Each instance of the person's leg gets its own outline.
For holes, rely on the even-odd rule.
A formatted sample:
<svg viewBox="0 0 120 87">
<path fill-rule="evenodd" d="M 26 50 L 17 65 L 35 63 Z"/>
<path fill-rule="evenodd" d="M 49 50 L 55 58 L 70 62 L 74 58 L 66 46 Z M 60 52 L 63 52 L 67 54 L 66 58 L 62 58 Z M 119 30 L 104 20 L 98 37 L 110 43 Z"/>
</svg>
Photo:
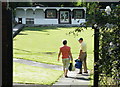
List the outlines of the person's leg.
<svg viewBox="0 0 120 87">
<path fill-rule="evenodd" d="M 82 68 L 81 68 L 78 74 L 82 74 Z"/>
<path fill-rule="evenodd" d="M 80 59 L 82 61 L 82 65 L 83 65 L 83 61 L 85 56 L 84 54 L 85 53 L 81 54 Z M 82 74 L 82 68 L 81 66 L 79 73 L 77 74 Z"/>
<path fill-rule="evenodd" d="M 66 68 L 65 72 L 65 76 L 67 76 L 68 70 Z"/>
<path fill-rule="evenodd" d="M 62 59 L 63 67 L 64 75 L 65 77 L 65 59 Z"/>
<path fill-rule="evenodd" d="M 63 67 L 64 72 L 64 76 L 66 77 L 67 75 L 66 71 L 67 73 L 66 68 L 66 59 L 63 59 L 64 64 L 63 62 L 64 66 L 64 69 Z"/>
<path fill-rule="evenodd" d="M 66 61 L 65 73 L 65 77 L 67 77 L 68 70 L 70 62 L 70 59 L 67 58 Z"/>
<path fill-rule="evenodd" d="M 87 65 L 86 61 L 87 57 L 87 54 L 85 52 L 85 57 L 83 61 L 84 71 L 86 74 L 87 72 Z"/>
<path fill-rule="evenodd" d="M 64 74 L 65 77 L 65 68 L 63 68 Z"/>
<path fill-rule="evenodd" d="M 67 76 L 66 65 L 66 59 L 65 61 L 65 72 L 64 76 Z"/>
</svg>

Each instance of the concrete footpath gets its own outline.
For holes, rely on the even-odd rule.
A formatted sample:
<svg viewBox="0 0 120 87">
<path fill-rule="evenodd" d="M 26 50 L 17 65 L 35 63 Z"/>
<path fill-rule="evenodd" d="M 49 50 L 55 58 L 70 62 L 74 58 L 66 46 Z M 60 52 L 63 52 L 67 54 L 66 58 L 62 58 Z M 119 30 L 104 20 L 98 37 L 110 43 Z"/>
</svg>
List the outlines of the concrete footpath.
<svg viewBox="0 0 120 87">
<path fill-rule="evenodd" d="M 84 74 L 78 74 L 79 70 L 77 68 L 75 71 L 71 71 L 71 73 L 69 70 L 68 74 L 68 78 L 65 78 L 64 76 L 58 80 L 59 81 L 52 85 L 54 86 L 51 87 L 88 87 L 88 86 L 90 83 L 90 78 L 89 80 L 90 76 L 89 73 L 90 73 L 88 70 L 88 74 L 82 73 Z"/>
<path fill-rule="evenodd" d="M 66 78 L 63 76 L 54 84 L 52 86 L 48 85 L 44 85 L 32 84 L 21 84 L 13 83 L 13 87 L 88 87 L 90 83 L 90 78 L 89 80 L 90 76 L 90 72 L 88 69 L 88 74 L 82 73 L 84 74 L 76 74 L 80 71 L 77 69 L 74 71 L 69 71 L 68 74 L 68 78 Z M 41 63 L 28 60 L 18 59 L 14 58 L 13 61 L 14 62 L 16 62 L 29 65 L 34 66 L 48 68 L 58 70 L 62 71 L 60 70 L 62 70 L 62 66 L 47 64 Z"/>
<path fill-rule="evenodd" d="M 68 78 L 66 78 L 63 76 L 54 84 L 52 86 L 48 85 L 44 85 L 32 84 L 20 84 L 14 83 L 14 86 L 12 87 L 91 87 L 89 86 L 90 82 L 89 76 L 90 78 L 89 73 L 90 73 L 88 70 L 88 74 L 83 74 L 85 73 L 81 74 L 77 74 L 79 70 L 77 68 L 75 71 L 71 71 L 71 73 L 69 70 L 68 74 Z"/>
<path fill-rule="evenodd" d="M 51 69 L 58 70 L 62 71 L 62 66 L 49 64 L 42 63 L 29 60 L 19 59 L 13 58 L 13 62 L 16 62 L 28 65 L 40 67 L 47 68 Z"/>
</svg>

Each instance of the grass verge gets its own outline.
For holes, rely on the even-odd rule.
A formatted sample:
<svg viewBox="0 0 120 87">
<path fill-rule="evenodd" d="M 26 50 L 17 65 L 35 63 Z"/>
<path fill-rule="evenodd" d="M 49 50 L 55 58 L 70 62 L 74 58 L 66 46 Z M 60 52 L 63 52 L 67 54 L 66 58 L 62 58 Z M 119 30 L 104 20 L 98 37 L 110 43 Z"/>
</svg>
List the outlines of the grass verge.
<svg viewBox="0 0 120 87">
<path fill-rule="evenodd" d="M 59 49 L 59 48 L 62 44 L 62 40 L 65 39 L 69 40 L 68 41 L 68 46 L 70 46 L 72 51 L 73 57 L 75 60 L 78 56 L 79 52 L 79 45 L 78 38 L 83 37 L 85 42 L 87 43 L 87 48 L 88 58 L 87 56 L 88 69 L 94 68 L 93 67 L 93 50 L 94 44 L 93 46 L 94 41 L 93 34 L 93 30 L 90 29 L 90 28 L 87 30 L 82 31 L 84 32 L 79 33 L 79 35 L 75 37 L 72 35 L 67 34 L 67 33 L 76 29 L 76 27 L 58 27 L 25 27 L 22 32 L 14 38 L 14 46 L 13 50 L 14 54 L 14 58 L 19 58 L 24 59 L 31 60 L 44 63 L 59 65 L 62 65 L 62 62 L 57 62 L 57 57 Z"/>
<path fill-rule="evenodd" d="M 29 84 L 27 83 L 32 84 L 38 84 L 47 85 L 51 85 L 57 81 L 63 73 L 62 71 L 55 70 L 43 68 L 39 67 L 31 66 L 23 64 L 17 63 L 14 62 L 14 64 L 13 68 L 14 66 L 13 71 L 13 82 L 18 83 Z"/>
<path fill-rule="evenodd" d="M 79 52 L 79 47 L 78 38 L 83 37 L 85 42 L 87 43 L 87 54 L 88 54 L 87 58 L 87 62 L 88 68 L 89 70 L 93 69 L 93 65 L 94 59 L 93 55 L 94 43 L 94 36 L 93 38 L 94 31 L 89 28 L 88 30 L 84 30 L 83 32 L 79 33 L 79 35 L 78 36 L 70 35 L 67 33 L 76 29 L 76 27 L 56 27 L 25 27 L 21 33 L 14 38 L 13 45 L 13 49 L 14 55 L 13 53 L 14 58 L 19 58 L 24 59 L 31 60 L 35 61 L 49 64 L 62 65 L 62 64 L 61 60 L 60 62 L 57 61 L 57 57 L 59 49 L 59 48 L 62 44 L 62 40 L 65 39 L 69 40 L 68 41 L 68 46 L 70 46 L 72 51 L 73 57 L 75 60 L 78 56 Z M 36 72 L 37 74 L 39 73 L 41 74 L 39 76 L 40 77 L 44 77 L 41 79 L 47 79 L 48 82 L 43 81 L 36 78 L 33 82 L 31 77 L 28 81 L 27 78 L 23 79 L 22 78 L 24 75 L 21 74 L 26 74 L 26 78 L 27 76 L 28 78 L 27 73 L 22 72 L 22 70 L 20 70 L 20 76 L 16 74 L 15 73 L 14 80 L 16 82 L 21 82 L 21 81 L 25 83 L 29 83 L 47 84 L 51 84 L 55 82 L 56 81 L 52 78 L 55 81 L 49 82 L 50 81 L 45 75 L 41 75 L 44 73 L 40 73 L 40 72 L 38 68 L 38 73 Z M 31 76 L 35 77 L 38 76 L 33 74 L 31 73 L 36 73 L 31 71 L 33 70 L 30 70 L 30 72 L 26 71 L 24 71 L 32 74 Z M 19 64 L 15 64 L 16 68 Z M 16 73 L 17 67 L 16 70 L 13 72 Z M 48 72 L 52 72 L 54 71 L 50 71 Z M 46 74 L 48 74 L 47 72 Z M 27 80 L 28 82 L 26 82 Z M 19 67 L 18 68 L 19 70 Z"/>
</svg>

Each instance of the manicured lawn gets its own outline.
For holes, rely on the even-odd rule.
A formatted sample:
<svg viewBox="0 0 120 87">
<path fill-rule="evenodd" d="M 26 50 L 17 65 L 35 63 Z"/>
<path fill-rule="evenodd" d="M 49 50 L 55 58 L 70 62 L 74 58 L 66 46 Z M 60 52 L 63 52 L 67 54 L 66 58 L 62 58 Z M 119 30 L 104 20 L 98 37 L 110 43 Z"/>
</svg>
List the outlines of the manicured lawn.
<svg viewBox="0 0 120 87">
<path fill-rule="evenodd" d="M 62 44 L 62 40 L 65 39 L 69 40 L 68 41 L 68 44 L 71 48 L 73 54 L 73 58 L 76 59 L 78 56 L 79 51 L 79 47 L 78 38 L 83 37 L 85 42 L 87 43 L 87 48 L 88 58 L 87 56 L 88 69 L 92 69 L 93 67 L 93 49 L 94 49 L 93 45 L 94 43 L 93 30 L 89 29 L 84 31 L 80 33 L 79 34 L 79 35 L 75 37 L 72 35 L 65 34 L 69 32 L 69 31 L 73 31 L 75 28 L 76 27 L 69 28 L 71 27 L 66 28 L 58 27 L 25 27 L 22 32 L 14 38 L 14 49 L 13 47 L 14 53 L 14 57 L 16 58 L 20 58 L 25 59 L 32 60 L 45 63 L 60 65 L 62 65 L 62 64 L 61 60 L 59 63 L 57 60 L 57 56 L 59 49 L 59 48 Z"/>
<path fill-rule="evenodd" d="M 14 68 L 13 73 L 13 82 L 17 83 L 36 84 L 51 85 L 57 81 L 60 77 L 61 75 L 62 77 L 63 72 L 61 71 L 49 69 L 38 67 L 26 65 L 18 63 L 14 63 L 13 70 Z"/>
</svg>

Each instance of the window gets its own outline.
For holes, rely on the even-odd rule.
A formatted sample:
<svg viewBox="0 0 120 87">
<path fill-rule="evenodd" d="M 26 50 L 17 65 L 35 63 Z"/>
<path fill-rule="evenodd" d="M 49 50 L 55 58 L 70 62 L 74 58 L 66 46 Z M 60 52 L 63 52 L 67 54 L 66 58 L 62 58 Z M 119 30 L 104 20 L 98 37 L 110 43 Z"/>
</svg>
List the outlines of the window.
<svg viewBox="0 0 120 87">
<path fill-rule="evenodd" d="M 34 24 L 34 18 L 26 18 L 26 24 Z"/>
<path fill-rule="evenodd" d="M 57 18 L 57 10 L 55 9 L 47 9 L 45 12 L 45 18 Z"/>
<path fill-rule="evenodd" d="M 84 14 L 85 15 L 84 9 L 74 9 L 73 12 L 73 18 L 76 19 L 84 19 L 85 18 Z"/>
</svg>

